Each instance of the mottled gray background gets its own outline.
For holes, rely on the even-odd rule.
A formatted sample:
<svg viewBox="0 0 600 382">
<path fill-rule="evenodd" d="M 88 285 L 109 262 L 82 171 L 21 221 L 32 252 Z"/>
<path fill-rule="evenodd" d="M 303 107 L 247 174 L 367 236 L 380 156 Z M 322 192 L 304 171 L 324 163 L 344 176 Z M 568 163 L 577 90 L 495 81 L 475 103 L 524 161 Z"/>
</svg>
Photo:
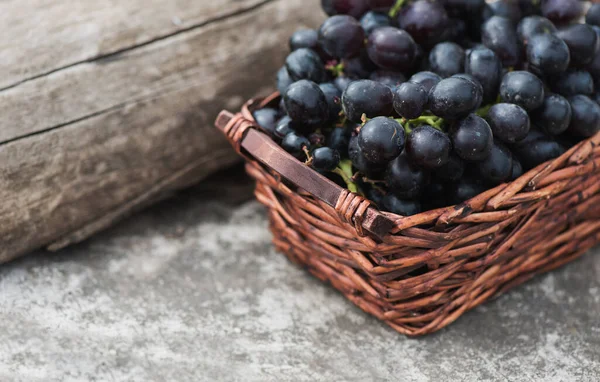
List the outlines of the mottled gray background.
<svg viewBox="0 0 600 382">
<path fill-rule="evenodd" d="M 238 168 L 133 217 L 113 229 L 85 243 L 57 254 L 39 253 L 0 267 L 0 381 L 361 381 L 382 380 L 417 381 L 600 381 L 600 258 L 598 249 L 560 270 L 539 278 L 469 313 L 445 330 L 422 339 L 406 339 L 346 301 L 342 296 L 287 261 L 271 247 L 265 212 L 256 202 L 247 200 L 252 186 Z"/>
</svg>

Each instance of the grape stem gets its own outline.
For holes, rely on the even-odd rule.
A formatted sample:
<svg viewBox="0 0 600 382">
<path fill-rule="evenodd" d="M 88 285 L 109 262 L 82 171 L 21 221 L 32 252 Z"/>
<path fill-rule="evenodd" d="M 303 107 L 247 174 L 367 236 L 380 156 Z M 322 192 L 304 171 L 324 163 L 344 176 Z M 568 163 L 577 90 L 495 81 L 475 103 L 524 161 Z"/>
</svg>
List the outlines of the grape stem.
<svg viewBox="0 0 600 382">
<path fill-rule="evenodd" d="M 395 18 L 403 6 L 406 1 L 407 0 L 397 0 L 394 6 L 390 9 L 389 14 L 389 15 L 391 18 Z"/>
<path fill-rule="evenodd" d="M 415 119 L 410 120 L 404 119 L 406 118 L 396 119 L 397 123 L 398 122 L 403 126 L 407 134 L 411 133 L 413 128 L 424 123 L 431 126 L 436 129 L 443 132 L 443 128 L 442 127 L 445 121 L 442 118 L 434 116 L 422 116 Z"/>
<path fill-rule="evenodd" d="M 333 75 L 334 77 L 338 77 L 344 75 L 344 70 L 345 68 L 343 63 L 341 62 L 332 61 L 326 65 L 326 69 L 330 71 Z"/>
<path fill-rule="evenodd" d="M 356 193 L 363 194 L 359 190 L 357 184 L 353 181 L 352 162 L 348 159 L 340 161 L 339 165 L 332 171 L 341 176 L 346 184 L 349 191 Z"/>
</svg>

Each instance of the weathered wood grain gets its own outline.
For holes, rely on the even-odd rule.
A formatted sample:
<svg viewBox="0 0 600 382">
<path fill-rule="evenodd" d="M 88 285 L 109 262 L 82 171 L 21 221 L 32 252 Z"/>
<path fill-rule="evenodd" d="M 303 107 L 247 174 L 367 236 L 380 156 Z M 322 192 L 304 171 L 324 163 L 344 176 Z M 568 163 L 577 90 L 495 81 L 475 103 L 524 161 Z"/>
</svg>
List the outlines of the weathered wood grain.
<svg viewBox="0 0 600 382">
<path fill-rule="evenodd" d="M 0 263 L 38 247 L 49 246 L 55 249 L 83 239 L 146 204 L 234 162 L 236 158 L 229 146 L 211 125 L 220 108 L 238 108 L 246 98 L 272 90 L 274 74 L 287 52 L 287 37 L 301 25 L 315 26 L 322 19 L 317 0 L 231 1 L 211 2 L 172 1 L 170 7 L 179 7 L 181 20 L 194 20 L 195 27 L 177 29 L 177 25 L 158 22 L 165 13 L 165 5 L 157 1 L 145 2 L 132 32 L 122 23 L 121 13 L 132 10 L 131 5 L 111 1 L 89 2 L 92 10 L 105 9 L 97 21 L 103 32 L 94 46 L 104 45 L 102 50 L 77 51 L 90 37 L 70 24 L 71 34 L 60 33 L 47 37 L 57 45 L 66 38 L 65 56 L 43 59 L 32 58 L 19 75 L 11 74 L 12 85 L 0 92 Z M 50 16 L 58 13 L 57 3 L 80 10 L 83 24 L 94 22 L 78 0 L 47 1 L 37 0 L 41 8 L 25 10 L 34 13 L 32 19 L 43 19 L 46 6 Z M 0 4 L 0 14 L 13 4 L 15 0 Z M 9 37 L 3 36 L 0 46 L 7 46 Z M 220 5 L 230 4 L 226 14 Z M 111 4 L 115 17 L 110 17 Z"/>
</svg>

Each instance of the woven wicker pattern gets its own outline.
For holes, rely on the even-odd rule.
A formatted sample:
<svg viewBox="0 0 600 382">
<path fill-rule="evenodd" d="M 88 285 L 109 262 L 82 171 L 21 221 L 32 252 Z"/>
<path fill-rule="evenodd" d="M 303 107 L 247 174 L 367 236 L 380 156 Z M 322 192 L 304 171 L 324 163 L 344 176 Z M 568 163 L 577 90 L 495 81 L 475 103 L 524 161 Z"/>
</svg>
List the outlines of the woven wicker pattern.
<svg viewBox="0 0 600 382">
<path fill-rule="evenodd" d="M 294 262 L 305 267 L 318 278 L 331 284 L 360 308 L 384 321 L 399 332 L 411 336 L 427 334 L 445 327 L 466 311 L 540 273 L 556 268 L 578 257 L 600 241 L 600 133 L 572 148 L 561 157 L 537 167 L 513 182 L 487 191 L 461 205 L 434 210 L 410 217 L 385 214 L 395 222 L 393 230 L 380 240 L 365 235 L 357 219 L 371 203 L 348 192 L 342 194 L 335 208 L 298 189 L 294 189 L 282 182 L 280 177 L 255 160 L 247 158 L 246 170 L 256 181 L 256 198 L 268 208 L 274 245 Z M 236 116 L 234 124 L 246 126 L 249 122 L 248 111 Z"/>
</svg>

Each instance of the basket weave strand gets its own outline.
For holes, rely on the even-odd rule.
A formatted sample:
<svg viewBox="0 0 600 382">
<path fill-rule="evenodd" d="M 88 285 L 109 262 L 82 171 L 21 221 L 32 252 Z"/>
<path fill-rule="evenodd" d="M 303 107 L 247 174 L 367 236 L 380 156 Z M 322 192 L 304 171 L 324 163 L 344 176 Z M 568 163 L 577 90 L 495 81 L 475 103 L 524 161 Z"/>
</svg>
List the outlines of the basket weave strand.
<svg viewBox="0 0 600 382">
<path fill-rule="evenodd" d="M 382 320 L 401 333 L 412 336 L 422 335 L 436 331 L 450 324 L 466 311 L 538 274 L 554 269 L 580 256 L 600 241 L 600 133 L 570 148 L 563 156 L 537 166 L 513 182 L 491 189 L 460 205 L 438 209 L 407 217 L 384 213 L 395 224 L 389 233 L 379 239 L 365 235 L 360 220 L 371 202 L 347 191 L 341 193 L 336 205 L 332 207 L 299 188 L 282 181 L 280 176 L 250 155 L 245 155 L 247 173 L 256 180 L 255 198 L 268 208 L 274 245 L 292 261 L 305 267 L 318 278 L 329 283 L 360 308 Z M 239 130 L 242 125 L 244 131 L 254 124 L 250 110 L 278 100 L 274 95 L 265 101 L 252 101 L 233 120 Z M 243 131 L 228 135 L 236 148 L 244 135 Z"/>
</svg>

